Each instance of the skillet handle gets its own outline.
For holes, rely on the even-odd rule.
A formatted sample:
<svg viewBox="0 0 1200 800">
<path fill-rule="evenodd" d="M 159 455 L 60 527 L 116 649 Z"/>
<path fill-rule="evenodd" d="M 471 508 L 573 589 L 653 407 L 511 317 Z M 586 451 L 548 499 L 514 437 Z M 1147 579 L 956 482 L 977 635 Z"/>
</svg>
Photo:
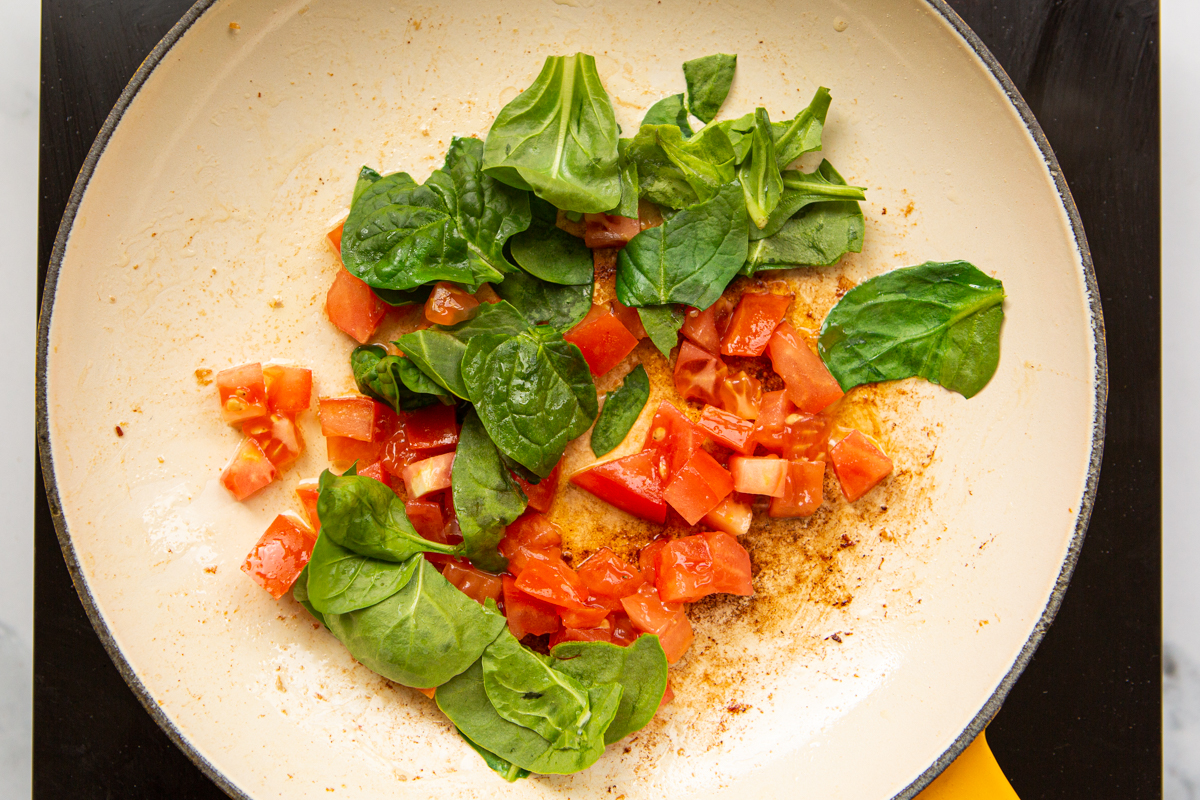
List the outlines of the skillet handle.
<svg viewBox="0 0 1200 800">
<path fill-rule="evenodd" d="M 1020 800 L 1002 772 L 986 742 L 985 736 L 983 731 L 928 787 L 917 796 L 916 800 Z"/>
</svg>

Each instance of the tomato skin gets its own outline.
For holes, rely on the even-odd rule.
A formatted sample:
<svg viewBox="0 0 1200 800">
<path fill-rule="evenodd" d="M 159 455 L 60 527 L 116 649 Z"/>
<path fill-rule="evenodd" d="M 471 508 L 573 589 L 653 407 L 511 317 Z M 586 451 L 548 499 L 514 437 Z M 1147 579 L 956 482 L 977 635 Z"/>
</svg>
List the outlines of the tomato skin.
<svg viewBox="0 0 1200 800">
<path fill-rule="evenodd" d="M 257 443 L 263 452 L 277 469 L 282 471 L 297 461 L 304 448 L 303 438 L 293 419 L 277 413 L 273 413 L 268 417 L 245 421 L 242 426 L 243 434 Z"/>
<path fill-rule="evenodd" d="M 772 499 L 767 516 L 774 518 L 785 518 L 809 516 L 816 512 L 823 502 L 823 491 L 824 463 L 819 461 L 792 460 L 788 462 L 789 466 L 784 496 Z"/>
<path fill-rule="evenodd" d="M 727 375 L 717 388 L 718 405 L 724 410 L 748 420 L 757 419 L 763 394 L 761 382 L 743 371 L 739 371 L 731 375 Z"/>
<path fill-rule="evenodd" d="M 553 605 L 578 611 L 587 611 L 587 589 L 574 571 L 560 559 L 533 560 L 527 561 L 516 581 L 516 587 L 531 596 Z"/>
<path fill-rule="evenodd" d="M 634 627 L 641 632 L 657 635 L 665 653 L 669 664 L 674 664 L 684 655 L 694 639 L 692 628 L 681 605 L 664 603 L 655 587 L 645 583 L 636 593 L 620 600 Z"/>
<path fill-rule="evenodd" d="M 430 323 L 448 326 L 457 324 L 473 317 L 481 302 L 458 286 L 448 281 L 437 281 L 424 306 L 424 316 Z"/>
<path fill-rule="evenodd" d="M 719 531 L 736 536 L 744 535 L 748 532 L 752 522 L 753 514 L 752 507 L 746 503 L 738 502 L 732 495 L 724 500 L 702 519 L 702 523 Z"/>
<path fill-rule="evenodd" d="M 422 498 L 420 499 L 408 499 L 405 504 L 406 515 L 419 535 L 430 540 L 439 535 L 446 525 L 442 509 L 442 504 L 436 499 Z"/>
<path fill-rule="evenodd" d="M 317 537 L 295 517 L 282 514 L 277 516 L 247 556 L 241 569 L 274 598 L 279 599 L 289 590 L 309 559 Z"/>
<path fill-rule="evenodd" d="M 698 347 L 690 341 L 684 341 L 679 350 L 673 374 L 676 389 L 682 399 L 695 399 L 713 405 L 721 405 L 719 389 L 728 372 L 726 365 L 715 355 Z"/>
<path fill-rule="evenodd" d="M 608 547 L 603 547 L 584 561 L 577 569 L 579 577 L 592 595 L 618 599 L 634 592 L 646 580 L 646 576 L 618 557 Z"/>
<path fill-rule="evenodd" d="M 706 405 L 696 425 L 701 430 L 720 445 L 743 455 L 753 454 L 756 444 L 751 437 L 755 428 L 755 423 L 712 405 Z"/>
<path fill-rule="evenodd" d="M 819 356 L 810 349 L 791 325 L 784 320 L 772 335 L 768 345 L 774 371 L 783 378 L 789 398 L 801 411 L 815 415 L 843 397 L 844 393 Z"/>
<path fill-rule="evenodd" d="M 662 456 L 665 469 L 661 474 L 664 482 L 669 482 L 703 444 L 705 435 L 684 413 L 670 403 L 664 400 L 660 404 L 652 420 L 643 445 L 643 452 L 651 451 L 656 452 Z"/>
<path fill-rule="evenodd" d="M 735 457 L 730 459 L 729 468 L 733 481 L 733 486 L 736 491 L 749 494 L 763 495 L 775 498 L 784 496 L 787 488 L 788 470 L 788 461 L 775 457 Z"/>
<path fill-rule="evenodd" d="M 708 544 L 712 567 L 713 592 L 732 594 L 742 596 L 750 596 L 754 594 L 751 575 L 751 564 L 748 552 L 733 536 L 723 532 L 706 531 L 701 534 Z"/>
<path fill-rule="evenodd" d="M 695 602 L 716 591 L 713 587 L 714 577 L 712 558 L 707 540 L 701 535 L 697 534 L 671 540 L 660 552 L 656 582 L 658 593 L 664 603 L 686 603 Z"/>
<path fill-rule="evenodd" d="M 561 620 L 554 606 L 530 596 L 516 588 L 516 579 L 506 575 L 502 577 L 502 589 L 504 601 L 504 609 L 510 631 L 519 640 L 528 635 L 554 634 L 561 628 Z"/>
<path fill-rule="evenodd" d="M 444 567 L 442 573 L 447 580 L 465 594 L 483 605 L 488 598 L 498 603 L 502 595 L 502 581 L 500 577 L 477 569 L 468 563 L 457 560 L 451 560 Z"/>
<path fill-rule="evenodd" d="M 233 495 L 237 501 L 241 501 L 268 485 L 277 477 L 278 471 L 255 441 L 249 438 L 243 438 L 233 458 L 226 467 L 221 476 L 221 482 Z"/>
<path fill-rule="evenodd" d="M 662 478 L 660 472 L 661 459 L 656 452 L 643 451 L 636 454 L 598 464 L 573 475 L 569 479 L 571 483 L 593 494 L 623 511 L 659 524 L 666 523 L 666 504 L 664 500 Z"/>
<path fill-rule="evenodd" d="M 417 499 L 431 493 L 451 488 L 451 471 L 455 453 L 445 453 L 415 462 L 403 469 L 402 478 L 409 498 Z"/>
<path fill-rule="evenodd" d="M 751 441 L 755 444 L 777 453 L 781 453 L 784 443 L 783 434 L 787 418 L 794 409 L 785 389 L 774 392 L 764 393 Z"/>
<path fill-rule="evenodd" d="M 438 403 L 407 413 L 403 423 L 409 447 L 416 451 L 424 451 L 422 455 L 430 455 L 434 451 L 453 450 L 457 445 L 459 434 L 455 407 Z"/>
<path fill-rule="evenodd" d="M 530 560 L 561 560 L 561 534 L 558 528 L 543 515 L 535 512 L 527 512 L 507 527 L 505 534 L 498 545 L 501 553 L 508 561 L 508 571 L 518 577 Z"/>
<path fill-rule="evenodd" d="M 855 429 L 830 449 L 830 457 L 844 495 L 849 502 L 854 502 L 865 494 L 891 473 L 894 465 L 890 458 L 863 434 Z"/>
<path fill-rule="evenodd" d="M 310 369 L 276 364 L 269 364 L 262 367 L 268 406 L 272 412 L 292 416 L 309 408 L 311 404 L 312 374 Z"/>
<path fill-rule="evenodd" d="M 663 492 L 663 497 L 690 525 L 694 525 L 717 506 L 733 489 L 733 480 L 729 473 L 703 449 L 696 451 Z"/>
<path fill-rule="evenodd" d="M 253 363 L 231 368 L 217 373 L 215 380 L 219 395 L 223 419 L 232 426 L 248 420 L 268 416 L 267 396 L 263 370 L 260 363 Z"/>
<path fill-rule="evenodd" d="M 747 292 L 743 294 L 733 314 L 726 332 L 720 344 L 720 351 L 723 355 L 753 357 L 762 356 L 775 329 L 784 318 L 788 308 L 794 298 L 792 294 L 782 295 Z"/>
<path fill-rule="evenodd" d="M 578 347 L 593 374 L 602 375 L 608 372 L 618 364 L 637 346 L 638 340 L 617 318 L 612 312 L 611 308 L 607 304 L 603 306 L 595 306 L 586 318 L 564 334 L 564 339 Z"/>
<path fill-rule="evenodd" d="M 621 248 L 638 233 L 642 230 L 638 219 L 600 213 L 590 213 L 584 215 L 585 228 L 583 237 L 585 245 L 590 248 Z"/>
<path fill-rule="evenodd" d="M 319 495 L 319 484 L 317 479 L 307 479 L 299 482 L 296 489 L 296 494 L 301 504 L 310 527 L 315 532 L 319 533 L 321 526 L 317 510 L 317 502 Z"/>
<path fill-rule="evenodd" d="M 328 292 L 326 300 L 326 313 L 331 322 L 338 328 L 361 344 L 365 344 L 370 340 L 387 310 L 388 305 L 378 298 L 366 283 L 342 268 L 338 272 Z"/>
<path fill-rule="evenodd" d="M 339 397 L 321 397 L 318 402 L 318 416 L 321 423 L 322 434 L 327 437 L 334 436 L 341 436 L 364 442 L 375 442 L 376 425 L 382 405 L 370 398 L 362 395 L 352 395 Z"/>
<path fill-rule="evenodd" d="M 528 499 L 528 508 L 544 513 L 548 512 L 557 493 L 557 489 L 561 472 L 561 461 L 553 469 L 549 475 L 536 484 L 531 484 L 519 475 L 513 474 L 514 478 Z"/>
</svg>

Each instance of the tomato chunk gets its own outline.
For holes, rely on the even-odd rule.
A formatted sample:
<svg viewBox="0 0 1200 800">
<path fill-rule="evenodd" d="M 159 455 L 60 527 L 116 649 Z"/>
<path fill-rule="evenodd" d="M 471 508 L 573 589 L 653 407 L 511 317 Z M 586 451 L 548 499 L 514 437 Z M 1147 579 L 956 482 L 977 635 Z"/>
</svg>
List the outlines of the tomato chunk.
<svg viewBox="0 0 1200 800">
<path fill-rule="evenodd" d="M 430 540 L 439 535 L 447 524 L 443 515 L 442 505 L 438 500 L 426 498 L 411 498 L 406 500 L 405 507 L 406 515 L 419 535 Z"/>
<path fill-rule="evenodd" d="M 621 602 L 633 625 L 637 630 L 658 636 L 669 663 L 674 664 L 684 655 L 694 639 L 692 628 L 681 605 L 673 603 L 669 604 L 662 600 L 656 588 L 649 584 L 645 584 L 635 593 L 622 599 Z"/>
<path fill-rule="evenodd" d="M 616 317 L 606 303 L 602 306 L 595 306 L 585 319 L 564 334 L 564 339 L 576 345 L 580 350 L 591 371 L 595 375 L 605 374 L 618 364 L 637 346 L 638 340 Z"/>
<path fill-rule="evenodd" d="M 312 374 L 310 369 L 276 364 L 269 364 L 262 367 L 268 404 L 271 412 L 293 416 L 309 408 L 311 404 Z"/>
<path fill-rule="evenodd" d="M 569 642 L 582 641 L 586 642 L 595 641 L 601 641 L 616 644 L 622 643 L 615 641 L 611 631 L 603 627 L 598 627 L 579 629 L 564 627 L 552 636 L 549 643 L 551 648 L 562 642 Z"/>
<path fill-rule="evenodd" d="M 743 371 L 739 371 L 731 375 L 727 375 L 717 386 L 718 405 L 724 410 L 748 420 L 755 420 L 758 416 L 763 393 L 761 382 Z"/>
<path fill-rule="evenodd" d="M 788 472 L 784 495 L 773 499 L 767 514 L 773 518 L 800 517 L 812 515 L 821 506 L 823 499 L 823 491 L 824 463 L 819 461 L 792 460 L 788 462 Z"/>
<path fill-rule="evenodd" d="M 382 442 L 365 442 L 347 437 L 337 436 L 327 436 L 326 440 L 327 456 L 328 460 L 339 465 L 349 464 L 354 462 L 369 463 L 379 460 L 382 454 L 384 445 Z"/>
<path fill-rule="evenodd" d="M 759 413 L 751 439 L 755 445 L 760 444 L 767 449 L 778 453 L 782 451 L 784 442 L 783 435 L 787 417 L 791 414 L 794 408 L 785 390 L 764 393 Z"/>
<path fill-rule="evenodd" d="M 517 579 L 516 587 L 531 596 L 553 605 L 582 611 L 587 609 L 587 590 L 577 574 L 560 559 L 550 560 L 528 560 Z"/>
<path fill-rule="evenodd" d="M 219 395 L 223 418 L 228 424 L 238 424 L 246 420 L 262 417 L 268 415 L 267 396 L 263 370 L 260 363 L 252 363 L 224 370 L 216 374 L 215 381 Z"/>
<path fill-rule="evenodd" d="M 585 560 L 577 570 L 579 577 L 592 595 L 614 598 L 624 597 L 636 591 L 639 586 L 646 581 L 647 576 L 617 556 L 605 546 Z"/>
<path fill-rule="evenodd" d="M 310 527 L 314 532 L 319 532 L 321 526 L 317 510 L 317 502 L 319 495 L 319 483 L 317 479 L 301 480 L 296 489 L 296 494 L 301 504 Z"/>
<path fill-rule="evenodd" d="M 502 580 L 499 576 L 481 571 L 465 562 L 451 559 L 444 567 L 442 573 L 445 578 L 465 594 L 483 605 L 488 598 L 498 603 L 502 594 Z"/>
<path fill-rule="evenodd" d="M 601 213 L 590 213 L 584 215 L 585 228 L 584 235 L 584 244 L 590 248 L 621 248 L 641 230 L 639 219 Z"/>
<path fill-rule="evenodd" d="M 755 428 L 754 423 L 737 415 L 711 405 L 706 405 L 696 425 L 700 429 L 719 444 L 741 454 L 748 455 L 752 453 L 756 444 L 751 438 Z"/>
<path fill-rule="evenodd" d="M 559 612 L 565 628 L 584 629 L 595 628 L 603 623 L 611 612 L 622 609 L 618 600 L 613 598 L 593 596 L 589 595 L 584 608 L 560 607 Z"/>
<path fill-rule="evenodd" d="M 271 524 L 248 555 L 241 569 L 273 597 L 278 599 L 289 590 L 308 561 L 317 537 L 295 517 L 281 514 Z"/>
<path fill-rule="evenodd" d="M 336 253 L 340 253 L 341 241 L 343 236 L 344 226 L 344 220 L 327 233 L 327 238 Z"/>
<path fill-rule="evenodd" d="M 780 324 L 771 337 L 768 347 L 775 372 L 783 378 L 789 398 L 802 412 L 813 414 L 818 413 L 841 398 L 844 393 L 836 380 L 830 373 L 819 356 L 810 349 L 791 325 L 785 321 Z"/>
<path fill-rule="evenodd" d="M 656 582 L 659 595 L 665 603 L 695 602 L 715 592 L 712 558 L 707 540 L 700 534 L 683 537 L 669 541 L 660 552 Z"/>
<path fill-rule="evenodd" d="M 666 504 L 664 500 L 662 478 L 660 472 L 661 458 L 653 451 L 643 451 L 636 454 L 601 463 L 570 476 L 570 482 L 622 510 L 639 517 L 662 525 L 666 518 Z"/>
<path fill-rule="evenodd" d="M 723 532 L 707 531 L 701 534 L 707 542 L 711 558 L 713 581 L 712 585 L 715 592 L 746 596 L 754 595 L 751 574 L 751 564 L 748 552 L 733 536 Z"/>
<path fill-rule="evenodd" d="M 623 326 L 630 331 L 633 336 L 639 340 L 646 338 L 647 334 L 637 309 L 622 305 L 619 300 L 612 300 L 612 307 L 613 313 Z"/>
<path fill-rule="evenodd" d="M 556 608 L 552 605 L 530 596 L 516 588 L 516 579 L 506 575 L 502 579 L 502 589 L 504 601 L 504 609 L 510 631 L 519 640 L 528 635 L 554 634 L 561 626 L 561 621 Z"/>
<path fill-rule="evenodd" d="M 848 501 L 854 502 L 875 486 L 892 472 L 893 466 L 891 459 L 862 433 L 854 430 L 830 449 L 830 457 L 844 495 Z"/>
<path fill-rule="evenodd" d="M 535 512 L 528 512 L 520 517 L 507 527 L 505 533 L 499 544 L 500 553 L 508 560 L 508 569 L 514 576 L 518 576 L 530 560 L 546 560 L 555 561 L 561 559 L 561 534 L 558 528 L 543 515 Z"/>
<path fill-rule="evenodd" d="M 376 425 L 382 405 L 368 397 L 360 395 L 318 398 L 318 416 L 321 423 L 322 434 L 327 437 L 334 436 L 346 437 L 364 442 L 375 442 Z"/>
<path fill-rule="evenodd" d="M 717 322 L 716 318 L 720 303 L 715 303 L 707 309 L 703 310 L 689 308 L 685 311 L 683 324 L 680 331 L 683 336 L 709 353 L 718 353 L 721 343 L 721 337 L 717 329 Z"/>
<path fill-rule="evenodd" d="M 673 405 L 664 400 L 660 404 L 652 420 L 643 445 L 643 451 L 654 451 L 662 456 L 666 472 L 662 474 L 664 482 L 669 482 L 704 443 L 704 433 L 693 424 L 685 414 Z"/>
<path fill-rule="evenodd" d="M 344 269 L 339 270 L 328 292 L 326 300 L 326 314 L 335 326 L 362 344 L 367 343 L 375 332 L 387 309 L 388 305 L 378 298 L 367 284 Z"/>
<path fill-rule="evenodd" d="M 243 500 L 269 484 L 277 477 L 278 473 L 275 467 L 254 440 L 247 437 L 242 440 L 234 456 L 221 475 L 221 482 L 233 495 L 239 501 Z"/>
<path fill-rule="evenodd" d="M 729 468 L 733 481 L 733 486 L 736 491 L 751 494 L 763 495 L 777 498 L 785 496 L 788 473 L 788 461 L 775 457 L 740 457 L 736 456 L 730 459 Z"/>
<path fill-rule="evenodd" d="M 473 317 L 480 303 L 478 299 L 451 282 L 439 281 L 435 285 L 424 307 L 424 316 L 430 323 L 448 326 L 457 324 Z"/>
<path fill-rule="evenodd" d="M 827 444 L 834 425 L 834 420 L 832 416 L 818 415 L 792 414 L 787 417 L 783 433 L 783 448 L 782 455 L 786 458 L 794 460 L 825 461 L 827 454 Z"/>
<path fill-rule="evenodd" d="M 785 316 L 794 294 L 780 295 L 747 292 L 743 294 L 733 314 L 724 337 L 721 342 L 720 351 L 723 355 L 754 357 L 760 356 L 765 350 L 773 332 Z"/>
<path fill-rule="evenodd" d="M 726 365 L 715 355 L 698 347 L 690 341 L 684 341 L 679 350 L 673 375 L 676 389 L 682 399 L 694 399 L 714 405 L 721 405 L 719 389 L 728 372 Z"/>
<path fill-rule="evenodd" d="M 701 520 L 704 524 L 717 530 L 736 536 L 744 535 L 749 531 L 753 515 L 752 507 L 746 503 L 738 502 L 732 495 L 724 500 Z"/>
<path fill-rule="evenodd" d="M 531 484 L 522 477 L 516 474 L 512 475 L 528 499 L 528 508 L 544 513 L 548 512 L 556 495 L 560 475 L 561 461 L 553 469 L 547 477 L 542 479 L 536 484 Z"/>
<path fill-rule="evenodd" d="M 698 449 L 664 490 L 663 497 L 690 525 L 694 525 L 721 502 L 733 489 L 733 478 L 709 453 Z"/>
<path fill-rule="evenodd" d="M 383 445 L 381 461 L 385 469 L 393 476 L 400 477 L 405 467 L 421 458 L 424 454 L 417 451 L 409 446 L 405 426 L 401 424 L 396 431 L 386 439 Z"/>
<path fill-rule="evenodd" d="M 407 413 L 404 423 L 408 446 L 415 451 L 442 451 L 455 449 L 458 441 L 459 431 L 456 419 L 456 411 L 454 406 L 443 405 L 439 403 Z"/>
<path fill-rule="evenodd" d="M 303 440 L 293 418 L 272 412 L 268 417 L 262 417 L 244 422 L 241 429 L 245 436 L 254 440 L 274 466 L 281 471 L 296 462 L 303 451 Z"/>
<path fill-rule="evenodd" d="M 415 462 L 404 469 L 401 477 L 404 483 L 408 497 L 416 499 L 428 494 L 451 488 L 451 471 L 455 453 L 446 453 Z"/>
<path fill-rule="evenodd" d="M 571 218 L 566 211 L 558 208 L 556 219 L 556 226 L 562 230 L 576 237 L 583 238 L 586 233 L 586 223 L 582 217 L 574 219 Z"/>
</svg>

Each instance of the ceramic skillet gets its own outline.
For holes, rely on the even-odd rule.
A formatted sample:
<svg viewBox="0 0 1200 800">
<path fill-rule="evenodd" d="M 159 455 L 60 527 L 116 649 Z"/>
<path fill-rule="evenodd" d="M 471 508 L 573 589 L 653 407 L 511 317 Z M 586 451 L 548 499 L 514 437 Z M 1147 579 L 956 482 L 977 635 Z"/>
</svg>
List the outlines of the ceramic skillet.
<svg viewBox="0 0 1200 800">
<path fill-rule="evenodd" d="M 39 442 L 59 536 L 80 595 L 110 654 L 150 713 L 205 772 L 234 797 L 628 797 L 912 797 L 989 722 L 1055 614 L 1083 539 L 1101 457 L 1106 379 L 1098 294 L 1079 217 L 1041 130 L 999 66 L 953 12 L 936 0 L 742 0 L 736 3 L 471 0 L 443 3 L 199 2 L 154 51 L 120 99 L 85 163 L 54 247 L 39 335 Z M 290 600 L 274 602 L 236 568 L 275 513 L 293 506 L 293 481 L 324 466 L 316 420 L 304 419 L 310 453 L 288 478 L 239 505 L 215 481 L 237 438 L 219 419 L 205 372 L 252 360 L 290 358 L 313 367 L 321 395 L 351 390 L 346 340 L 323 318 L 322 297 L 338 265 L 321 240 L 329 220 L 344 210 L 360 164 L 424 176 L 439 163 L 452 134 L 484 134 L 496 111 L 535 75 L 546 54 L 593 52 L 626 131 L 657 98 L 681 90 L 680 62 L 716 50 L 740 54 L 727 114 L 763 104 L 780 117 L 794 113 L 820 84 L 833 90 L 824 151 L 852 184 L 868 186 L 866 248 L 832 270 L 789 273 L 798 294 L 792 321 L 813 326 L 848 285 L 897 266 L 963 257 L 1004 281 L 1008 296 L 999 370 L 987 389 L 970 401 L 915 380 L 856 391 L 850 408 L 892 451 L 898 470 L 886 486 L 853 507 L 831 499 L 809 522 L 757 526 L 748 537 L 760 596 L 750 601 L 710 601 L 695 608 L 696 646 L 673 678 L 679 698 L 671 711 L 581 775 L 502 784 L 457 738 L 430 702 L 359 667 Z M 647 535 L 632 520 L 568 488 L 552 511 L 576 550 Z M 671 391 L 651 353 L 636 351 L 656 379 L 654 401 Z M 572 466 L 587 461 L 578 444 L 567 454 Z"/>
</svg>

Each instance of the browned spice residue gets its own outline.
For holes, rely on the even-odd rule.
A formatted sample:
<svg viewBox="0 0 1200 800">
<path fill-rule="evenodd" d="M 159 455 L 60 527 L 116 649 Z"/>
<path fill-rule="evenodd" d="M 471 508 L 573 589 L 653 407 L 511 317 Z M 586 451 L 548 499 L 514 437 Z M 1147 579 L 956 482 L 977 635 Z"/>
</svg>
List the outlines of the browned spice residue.
<svg viewBox="0 0 1200 800">
<path fill-rule="evenodd" d="M 122 437 L 124 435 L 124 431 L 120 425 L 116 425 L 115 428 L 115 432 L 118 437 Z"/>
<path fill-rule="evenodd" d="M 212 374 L 212 370 L 205 368 L 195 369 L 194 374 L 199 386 L 209 386 L 212 382 L 210 377 Z"/>
</svg>

